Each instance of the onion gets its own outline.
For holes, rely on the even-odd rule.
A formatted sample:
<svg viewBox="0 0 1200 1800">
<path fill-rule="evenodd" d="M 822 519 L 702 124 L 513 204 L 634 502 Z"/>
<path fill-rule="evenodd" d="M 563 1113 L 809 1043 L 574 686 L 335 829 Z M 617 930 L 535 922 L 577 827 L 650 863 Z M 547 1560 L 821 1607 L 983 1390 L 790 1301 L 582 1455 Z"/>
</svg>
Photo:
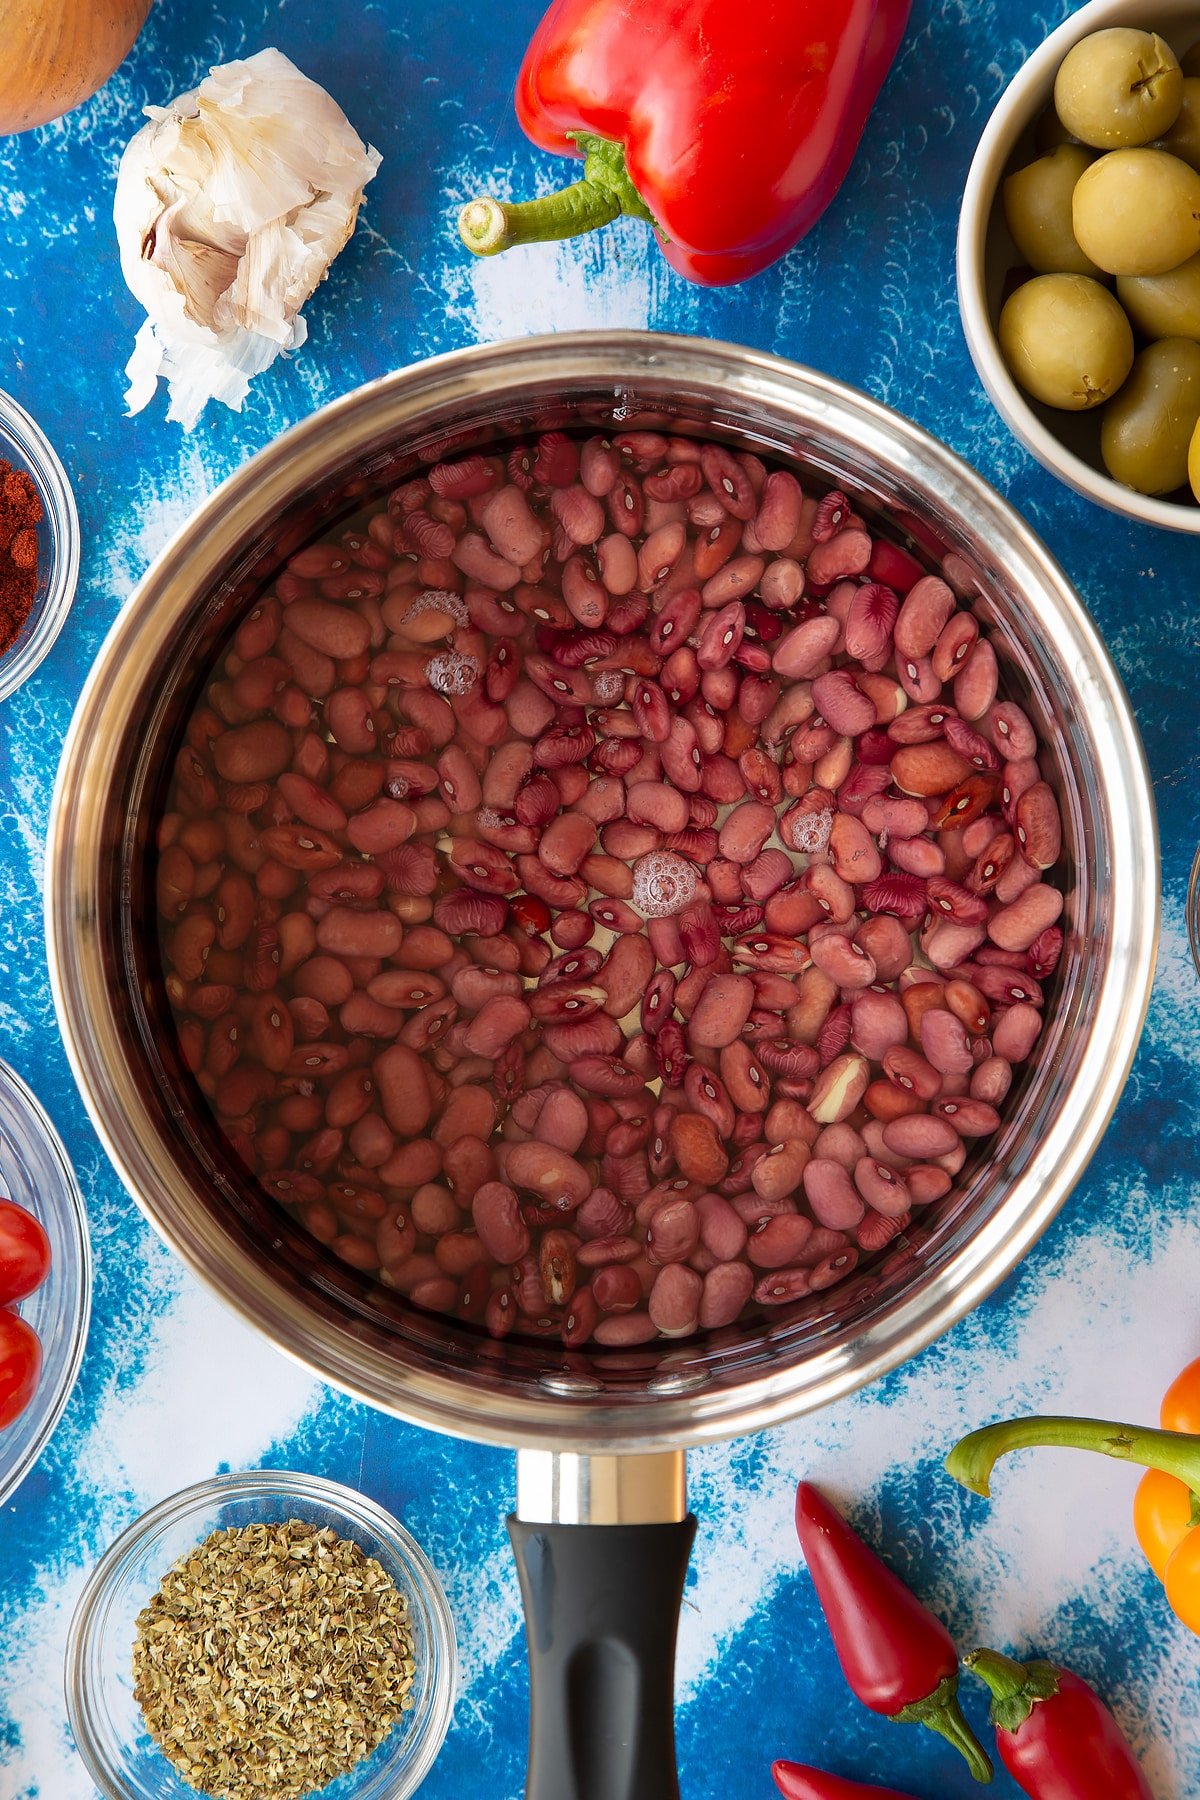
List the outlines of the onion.
<svg viewBox="0 0 1200 1800">
<path fill-rule="evenodd" d="M 58 118 L 90 97 L 110 76 L 131 49 L 148 14 L 152 0 L 5 0 L 3 30 L 0 34 L 0 134 L 20 132 Z"/>
</svg>

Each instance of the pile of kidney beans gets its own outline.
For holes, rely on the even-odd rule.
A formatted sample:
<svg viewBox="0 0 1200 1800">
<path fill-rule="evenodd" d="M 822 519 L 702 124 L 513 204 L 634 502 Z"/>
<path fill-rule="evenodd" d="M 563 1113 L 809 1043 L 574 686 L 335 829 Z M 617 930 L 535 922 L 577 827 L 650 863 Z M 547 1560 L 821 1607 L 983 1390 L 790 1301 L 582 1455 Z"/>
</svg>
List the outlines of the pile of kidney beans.
<svg viewBox="0 0 1200 1800">
<path fill-rule="evenodd" d="M 792 473 L 710 443 L 637 431 L 582 441 L 554 432 L 504 453 L 439 462 L 330 539 L 300 550 L 241 624 L 187 724 L 159 837 L 157 889 L 166 985 L 183 1055 L 236 1154 L 332 1253 L 425 1307 L 508 1331 L 617 1346 L 710 1329 L 829 1288 L 949 1192 L 971 1145 L 995 1131 L 1014 1070 L 1035 1049 L 1044 990 L 1062 949 L 1062 893 L 1044 878 L 1061 854 L 1060 817 L 1027 715 L 999 696 L 996 654 L 945 580 L 866 525 L 844 493 L 806 494 Z"/>
</svg>

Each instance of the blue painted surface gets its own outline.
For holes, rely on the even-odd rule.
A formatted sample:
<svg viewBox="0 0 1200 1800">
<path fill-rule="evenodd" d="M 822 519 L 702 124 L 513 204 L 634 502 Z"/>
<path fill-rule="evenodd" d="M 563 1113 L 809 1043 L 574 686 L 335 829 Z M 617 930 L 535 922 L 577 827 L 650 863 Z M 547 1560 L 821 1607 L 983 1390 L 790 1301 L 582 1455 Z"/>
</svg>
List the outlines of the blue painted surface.
<svg viewBox="0 0 1200 1800">
<path fill-rule="evenodd" d="M 0 1050 L 40 1092 L 73 1154 L 91 1211 L 97 1270 L 95 1318 L 81 1381 L 43 1462 L 0 1516 L 0 1798 L 81 1800 L 93 1790 L 72 1753 L 60 1703 L 61 1646 L 84 1574 L 125 1523 L 166 1492 L 224 1466 L 293 1465 L 363 1485 L 406 1519 L 445 1576 L 461 1634 L 465 1677 L 454 1728 L 426 1790 L 431 1800 L 516 1800 L 522 1781 L 526 1689 L 515 1586 L 501 1519 L 513 1500 L 512 1458 L 406 1429 L 314 1384 L 230 1321 L 158 1245 L 107 1167 L 75 1093 L 54 1024 L 40 931 L 41 850 L 57 753 L 87 666 L 134 579 L 199 498 L 280 429 L 363 380 L 412 359 L 479 340 L 602 323 L 704 331 L 801 358 L 865 388 L 938 433 L 1009 494 L 1062 560 L 1090 604 L 1132 692 L 1154 772 L 1163 834 L 1166 932 L 1151 1021 L 1124 1103 L 1086 1180 L 1058 1225 L 989 1303 L 904 1371 L 811 1421 L 695 1456 L 692 1494 L 701 1522 L 681 1640 L 679 1738 L 685 1795 L 766 1800 L 769 1758 L 783 1753 L 947 1800 L 972 1792 L 966 1772 L 932 1739 L 876 1721 L 845 1694 L 793 1542 L 790 1496 L 802 1471 L 854 1499 L 858 1517 L 961 1636 L 1062 1656 L 1114 1696 L 1162 1800 L 1200 1792 L 1200 1647 L 1174 1622 L 1129 1541 L 1130 1472 L 1051 1455 L 1012 1469 L 990 1509 L 960 1493 L 938 1471 L 946 1447 L 964 1428 L 1032 1404 L 1148 1418 L 1174 1370 L 1200 1350 L 1196 1153 L 1200 1016 L 1182 921 L 1187 872 L 1197 833 L 1195 725 L 1200 619 L 1195 543 L 1127 525 L 1054 484 L 1011 439 L 979 389 L 959 331 L 952 270 L 956 199 L 988 110 L 1028 52 L 1071 8 L 1019 0 L 917 0 L 911 31 L 844 191 L 815 233 L 780 267 L 741 290 L 701 294 L 671 274 L 639 227 L 476 265 L 456 248 L 453 209 L 475 186 L 553 180 L 510 119 L 511 80 L 540 5 L 419 7 L 406 1 L 248 0 L 237 12 L 198 0 L 160 0 L 132 57 L 97 99 L 60 125 L 0 144 L 0 383 L 32 410 L 56 444 L 75 485 L 84 534 L 83 582 L 53 656 L 0 715 Z M 110 215 L 115 166 L 143 106 L 194 85 L 208 65 L 272 44 L 329 88 L 384 158 L 356 235 L 309 309 L 309 344 L 257 381 L 242 416 L 212 407 L 191 437 L 166 424 L 164 397 L 133 421 L 124 416 L 122 371 L 140 315 L 120 281 Z"/>
</svg>

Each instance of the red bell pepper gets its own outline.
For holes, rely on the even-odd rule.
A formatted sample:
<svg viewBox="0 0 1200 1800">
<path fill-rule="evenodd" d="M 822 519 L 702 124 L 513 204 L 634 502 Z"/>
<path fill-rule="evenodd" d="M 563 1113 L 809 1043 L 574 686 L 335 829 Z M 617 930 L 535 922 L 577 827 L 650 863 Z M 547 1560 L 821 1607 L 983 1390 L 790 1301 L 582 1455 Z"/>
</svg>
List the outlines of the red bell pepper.
<svg viewBox="0 0 1200 1800">
<path fill-rule="evenodd" d="M 944 1737 L 962 1753 L 977 1781 L 991 1781 L 992 1765 L 964 1717 L 957 1695 L 959 1655 L 948 1631 L 864 1543 L 823 1496 L 807 1483 L 799 1484 L 796 1506 L 796 1530 L 847 1682 L 860 1701 L 874 1711 L 902 1723 L 919 1722 Z"/>
<path fill-rule="evenodd" d="M 785 1800 L 911 1800 L 911 1796 L 903 1795 L 896 1790 L 884 1789 L 842 1779 L 810 1767 L 786 1761 L 776 1761 L 772 1767 L 773 1778 Z"/>
<path fill-rule="evenodd" d="M 1130 1747 L 1108 1708 L 1082 1678 L 1040 1660 L 1023 1665 L 997 1652 L 982 1649 L 965 1658 L 965 1665 L 986 1682 L 992 1694 L 991 1719 L 996 1731 L 999 1754 L 1006 1768 L 1031 1800 L 1153 1800 L 1152 1792 Z"/>
<path fill-rule="evenodd" d="M 519 243 L 571 237 L 631 213 L 655 227 L 668 262 L 691 280 L 711 286 L 738 282 L 774 263 L 812 227 L 840 187 L 907 24 L 912 0 L 758 0 L 749 11 L 742 0 L 553 0 L 526 53 L 516 88 L 516 114 L 527 135 L 543 149 L 584 158 L 584 178 L 559 192 L 522 204 L 480 198 L 463 208 L 458 224 L 468 249 L 486 256 Z"/>
</svg>

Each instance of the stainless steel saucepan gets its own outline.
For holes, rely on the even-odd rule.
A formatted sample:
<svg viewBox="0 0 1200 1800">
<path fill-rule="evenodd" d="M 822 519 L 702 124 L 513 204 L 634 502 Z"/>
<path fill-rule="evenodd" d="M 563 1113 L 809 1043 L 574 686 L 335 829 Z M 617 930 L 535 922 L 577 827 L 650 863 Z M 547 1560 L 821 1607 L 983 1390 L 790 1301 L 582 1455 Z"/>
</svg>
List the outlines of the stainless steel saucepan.
<svg viewBox="0 0 1200 1800">
<path fill-rule="evenodd" d="M 1129 1069 L 1149 999 L 1158 924 L 1158 862 L 1152 794 L 1131 708 L 1095 628 L 1061 570 L 1016 513 L 970 469 L 922 431 L 856 392 L 780 359 L 731 345 L 648 334 L 583 334 L 505 344 L 439 358 L 368 384 L 284 434 L 226 482 L 173 538 L 122 611 L 85 686 L 65 749 L 53 806 L 45 881 L 50 968 L 63 1036 L 91 1119 L 124 1183 L 163 1237 L 222 1299 L 284 1350 L 339 1387 L 408 1420 L 473 1439 L 520 1446 L 517 1513 L 510 1526 L 521 1565 L 533 1676 L 530 1800 L 662 1800 L 676 1793 L 670 1694 L 676 1617 L 693 1524 L 686 1516 L 682 1447 L 761 1428 L 836 1399 L 913 1356 L 981 1300 L 1028 1250 L 1069 1195 L 1105 1129 Z M 908 1251 L 780 1314 L 697 1339 L 592 1356 L 548 1343 L 483 1342 L 474 1328 L 419 1313 L 327 1255 L 225 1160 L 185 1103 L 155 995 L 155 924 L 144 872 L 173 738 L 219 640 L 292 550 L 355 508 L 362 493 L 436 458 L 553 425 L 604 430 L 651 421 L 790 461 L 804 478 L 848 487 L 862 506 L 897 516 L 993 633 L 1008 685 L 1038 724 L 1064 821 L 1070 924 L 1053 1011 L 1036 1060 L 985 1157 L 968 1166 L 957 1197 L 914 1233 Z"/>
</svg>

